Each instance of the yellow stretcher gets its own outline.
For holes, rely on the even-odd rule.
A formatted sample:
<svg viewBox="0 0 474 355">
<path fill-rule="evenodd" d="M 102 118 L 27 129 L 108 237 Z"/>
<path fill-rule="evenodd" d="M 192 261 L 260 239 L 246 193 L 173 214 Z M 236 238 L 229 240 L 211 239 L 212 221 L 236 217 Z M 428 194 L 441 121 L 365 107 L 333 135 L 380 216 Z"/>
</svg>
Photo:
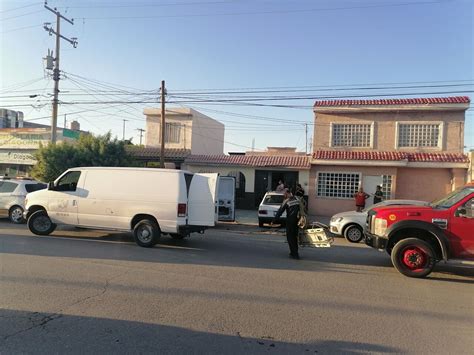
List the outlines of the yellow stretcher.
<svg viewBox="0 0 474 355">
<path fill-rule="evenodd" d="M 299 230 L 298 239 L 298 245 L 301 247 L 325 248 L 329 248 L 334 241 L 334 236 L 329 230 L 328 226 L 318 222 L 312 222 L 312 223 Z"/>
</svg>

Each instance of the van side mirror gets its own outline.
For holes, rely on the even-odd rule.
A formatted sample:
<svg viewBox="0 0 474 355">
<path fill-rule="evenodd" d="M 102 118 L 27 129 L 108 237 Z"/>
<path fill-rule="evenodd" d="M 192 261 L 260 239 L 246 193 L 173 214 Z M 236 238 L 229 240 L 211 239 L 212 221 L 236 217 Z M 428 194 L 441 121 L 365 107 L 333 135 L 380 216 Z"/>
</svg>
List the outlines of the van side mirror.
<svg viewBox="0 0 474 355">
<path fill-rule="evenodd" d="M 54 181 L 50 181 L 49 183 L 48 181 L 47 188 L 49 190 L 54 190 Z"/>
</svg>

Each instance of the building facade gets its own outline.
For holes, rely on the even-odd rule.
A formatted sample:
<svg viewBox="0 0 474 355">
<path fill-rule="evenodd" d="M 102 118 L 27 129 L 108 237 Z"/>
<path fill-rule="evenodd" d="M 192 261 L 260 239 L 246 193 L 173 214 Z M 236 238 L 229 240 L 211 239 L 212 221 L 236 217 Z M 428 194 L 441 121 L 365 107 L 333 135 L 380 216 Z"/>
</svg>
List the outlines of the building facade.
<svg viewBox="0 0 474 355">
<path fill-rule="evenodd" d="M 294 148 L 284 148 L 280 149 L 272 147 L 265 152 L 248 152 L 239 154 L 225 155 L 191 155 L 187 157 L 184 163 L 184 168 L 195 173 L 211 173 L 215 172 L 225 176 L 234 176 L 236 179 L 236 207 L 242 209 L 257 209 L 257 208 L 266 192 L 274 190 L 279 180 L 284 181 L 287 186 L 294 189 L 296 183 L 300 183 L 307 193 L 309 187 L 310 167 L 310 157 L 300 153 L 296 153 Z"/>
<path fill-rule="evenodd" d="M 166 122 L 165 141 L 165 149 L 175 149 L 188 150 L 195 155 L 208 155 L 223 154 L 224 150 L 224 143 L 225 125 L 195 110 L 188 108 L 172 108 L 166 110 L 165 118 Z M 147 108 L 143 111 L 146 116 L 146 148 L 159 148 L 161 145 L 161 110 L 154 108 Z"/>
<path fill-rule="evenodd" d="M 26 176 L 31 168 L 36 162 L 33 154 L 39 149 L 40 145 L 47 145 L 51 139 L 51 129 L 49 126 L 36 124 L 29 124 L 29 127 L 17 128 L 0 128 L 0 175 L 19 176 Z M 79 127 L 77 122 L 73 121 L 72 127 L 78 130 L 59 128 L 57 131 L 57 141 L 73 143 L 78 139 L 81 133 L 88 133 L 79 131 Z"/>
<path fill-rule="evenodd" d="M 374 192 L 377 185 L 381 185 L 386 198 L 432 200 L 464 184 L 469 164 L 468 158 L 464 153 L 464 129 L 465 113 L 470 101 L 468 97 L 450 97 L 446 98 L 317 101 L 314 106 L 314 121 L 313 156 L 310 178 L 309 208 L 311 214 L 329 216 L 335 213 L 355 209 L 353 195 L 360 186 L 370 194 Z M 366 203 L 370 205 L 372 197 Z"/>
</svg>

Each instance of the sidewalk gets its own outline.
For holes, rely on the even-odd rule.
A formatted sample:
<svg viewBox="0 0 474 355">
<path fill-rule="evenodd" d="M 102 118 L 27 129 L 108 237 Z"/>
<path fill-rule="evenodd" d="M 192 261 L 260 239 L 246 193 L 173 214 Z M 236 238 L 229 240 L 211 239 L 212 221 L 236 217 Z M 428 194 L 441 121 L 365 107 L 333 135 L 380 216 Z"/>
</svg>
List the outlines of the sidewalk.
<svg viewBox="0 0 474 355">
<path fill-rule="evenodd" d="M 258 220 L 257 211 L 255 210 L 245 210 L 237 209 L 236 212 L 236 224 L 245 225 L 258 225 Z M 308 221 L 310 222 L 317 221 L 327 225 L 329 225 L 330 217 L 319 216 L 309 215 L 308 217 Z"/>
</svg>

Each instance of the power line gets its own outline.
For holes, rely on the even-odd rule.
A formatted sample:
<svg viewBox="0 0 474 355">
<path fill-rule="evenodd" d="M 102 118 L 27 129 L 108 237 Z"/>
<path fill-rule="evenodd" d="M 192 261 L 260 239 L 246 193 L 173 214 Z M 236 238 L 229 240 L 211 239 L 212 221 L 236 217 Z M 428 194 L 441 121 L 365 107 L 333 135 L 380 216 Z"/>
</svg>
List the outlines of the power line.
<svg viewBox="0 0 474 355">
<path fill-rule="evenodd" d="M 232 4 L 232 2 L 226 1 L 209 1 L 205 2 L 194 2 L 172 3 L 157 3 L 139 4 L 141 3 L 125 4 L 104 5 L 98 4 L 89 5 L 77 6 L 79 5 L 57 7 L 60 8 L 85 8 L 89 9 L 94 8 L 126 8 L 133 7 L 131 8 L 150 7 L 164 7 L 177 6 L 202 5 L 225 4 Z"/>
<path fill-rule="evenodd" d="M 197 14 L 160 15 L 129 16 L 115 16 L 93 17 L 84 17 L 79 19 L 96 20 L 111 20 L 118 19 L 116 20 L 129 19 L 142 19 L 165 18 L 180 18 L 193 17 L 234 16 L 257 15 L 289 14 L 305 13 L 324 12 L 347 10 L 376 8 L 397 7 L 420 5 L 429 5 L 442 3 L 445 1 L 428 1 L 424 2 L 416 2 L 392 4 L 382 4 L 368 5 L 344 7 L 323 8 L 307 9 L 283 10 L 260 11 L 244 12 L 221 13 Z"/>
<path fill-rule="evenodd" d="M 4 13 L 14 11 L 25 8 L 34 6 L 41 5 L 41 3 L 39 2 L 35 3 L 34 3 L 18 7 L 10 9 L 0 11 L 0 13 Z"/>
<path fill-rule="evenodd" d="M 19 15 L 9 17 L 5 18 L 0 18 L 0 21 L 5 21 L 21 17 L 28 16 L 34 14 L 36 14 L 41 12 L 44 10 L 37 10 L 35 11 Z"/>
</svg>

